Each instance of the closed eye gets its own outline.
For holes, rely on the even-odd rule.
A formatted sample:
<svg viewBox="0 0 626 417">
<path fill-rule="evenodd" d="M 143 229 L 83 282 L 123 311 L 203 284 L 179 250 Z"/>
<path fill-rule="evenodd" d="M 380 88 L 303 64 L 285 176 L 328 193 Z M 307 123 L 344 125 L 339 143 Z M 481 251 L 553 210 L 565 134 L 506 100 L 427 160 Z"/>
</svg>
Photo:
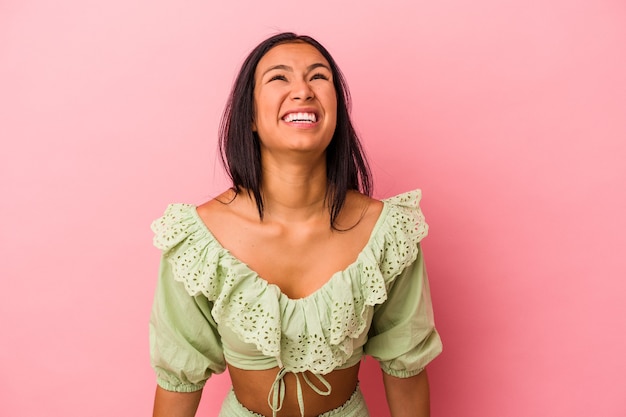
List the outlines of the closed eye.
<svg viewBox="0 0 626 417">
<path fill-rule="evenodd" d="M 267 81 L 269 82 L 277 80 L 286 81 L 287 81 L 287 79 L 284 75 L 280 74 L 278 74 L 273 76 Z"/>
<path fill-rule="evenodd" d="M 320 73 L 316 73 L 311 77 L 311 81 L 312 80 L 318 79 L 329 80 L 329 77 L 324 74 Z"/>
</svg>

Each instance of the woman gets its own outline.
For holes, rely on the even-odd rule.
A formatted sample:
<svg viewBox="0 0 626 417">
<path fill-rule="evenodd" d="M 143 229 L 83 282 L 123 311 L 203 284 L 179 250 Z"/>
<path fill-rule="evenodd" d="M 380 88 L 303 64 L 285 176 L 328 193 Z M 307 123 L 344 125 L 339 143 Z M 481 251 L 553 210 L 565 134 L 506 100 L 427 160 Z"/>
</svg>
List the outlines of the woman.
<svg viewBox="0 0 626 417">
<path fill-rule="evenodd" d="M 153 416 L 194 416 L 200 399 L 202 387 L 211 374 L 229 370 L 233 388 L 224 401 L 220 416 L 369 416 L 358 385 L 359 361 L 366 353 L 380 360 L 391 416 L 429 416 L 428 380 L 424 368 L 441 350 L 441 342 L 434 326 L 428 286 L 419 244 L 428 231 L 418 206 L 419 190 L 381 201 L 370 198 L 370 173 L 348 113 L 349 93 L 338 67 L 326 49 L 310 37 L 284 33 L 269 38 L 251 52 L 238 75 L 221 124 L 220 143 L 223 160 L 234 186 L 213 200 L 197 207 L 183 204 L 170 205 L 163 217 L 154 222 L 155 244 L 164 253 L 151 321 L 151 358 L 158 377 Z"/>
</svg>

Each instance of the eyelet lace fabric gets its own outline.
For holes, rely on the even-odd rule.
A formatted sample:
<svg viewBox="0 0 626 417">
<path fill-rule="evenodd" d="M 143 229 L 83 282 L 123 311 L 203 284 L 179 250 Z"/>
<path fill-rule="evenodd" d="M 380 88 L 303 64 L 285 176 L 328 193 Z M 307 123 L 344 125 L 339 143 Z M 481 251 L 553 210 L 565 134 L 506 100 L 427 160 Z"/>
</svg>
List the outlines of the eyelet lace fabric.
<svg viewBox="0 0 626 417">
<path fill-rule="evenodd" d="M 186 204 L 171 204 L 161 218 L 153 222 L 154 244 L 164 252 L 164 257 L 171 263 L 176 280 L 183 283 L 188 294 L 192 296 L 202 294 L 213 302 L 212 315 L 218 326 L 229 326 L 245 343 L 253 343 L 264 355 L 275 357 L 279 365 L 287 371 L 297 373 L 307 371 L 323 375 L 344 364 L 353 354 L 353 340 L 359 337 L 368 326 L 368 310 L 387 300 L 387 289 L 396 276 L 417 258 L 417 243 L 426 236 L 428 229 L 419 206 L 421 192 L 416 190 L 383 200 L 384 207 L 367 244 L 353 263 L 344 270 L 337 272 L 317 291 L 302 299 L 290 299 L 275 285 L 267 282 L 223 247 L 219 243 L 200 219 L 194 206 Z"/>
</svg>

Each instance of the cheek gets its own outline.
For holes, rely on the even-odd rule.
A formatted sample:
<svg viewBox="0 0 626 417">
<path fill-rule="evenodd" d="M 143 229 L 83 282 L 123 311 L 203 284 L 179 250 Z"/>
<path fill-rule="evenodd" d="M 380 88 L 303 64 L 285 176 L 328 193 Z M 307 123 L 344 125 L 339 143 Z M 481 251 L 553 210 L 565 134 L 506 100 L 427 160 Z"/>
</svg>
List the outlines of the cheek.
<svg viewBox="0 0 626 417">
<path fill-rule="evenodd" d="M 332 115 L 334 119 L 334 120 L 336 124 L 337 114 L 337 107 L 338 109 L 337 103 L 337 99 L 335 95 L 333 94 L 329 101 L 329 111 Z"/>
<path fill-rule="evenodd" d="M 338 99 L 337 94 L 334 88 L 332 90 L 328 92 L 328 100 L 330 104 L 330 106 L 334 111 L 336 114 Z"/>
<path fill-rule="evenodd" d="M 255 114 L 255 118 L 261 119 L 271 117 L 273 117 L 277 114 L 279 106 L 279 101 L 276 96 L 276 94 L 270 94 L 261 92 L 258 96 L 255 96 L 254 105 Z"/>
<path fill-rule="evenodd" d="M 325 89 L 315 92 L 315 93 L 321 103 L 324 107 L 327 114 L 327 116 L 331 114 L 336 114 L 337 104 L 337 98 L 334 89 L 329 90 Z"/>
<path fill-rule="evenodd" d="M 254 122 L 254 126 L 257 128 L 263 125 L 268 116 L 267 104 L 265 100 L 264 100 L 262 96 L 255 96 L 254 104 L 253 108 L 254 114 L 253 118 Z"/>
</svg>

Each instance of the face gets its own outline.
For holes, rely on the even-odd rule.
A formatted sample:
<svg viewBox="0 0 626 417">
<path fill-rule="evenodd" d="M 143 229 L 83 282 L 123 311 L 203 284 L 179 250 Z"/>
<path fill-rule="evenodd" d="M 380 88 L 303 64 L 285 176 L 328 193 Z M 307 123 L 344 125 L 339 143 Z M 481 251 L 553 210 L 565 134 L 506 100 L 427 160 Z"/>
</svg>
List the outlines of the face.
<svg viewBox="0 0 626 417">
<path fill-rule="evenodd" d="M 323 153 L 330 142 L 335 131 L 336 123 L 337 102 L 331 69 L 327 61 L 316 48 L 308 44 L 299 42 L 283 44 L 276 46 L 266 53 L 258 63 L 255 73 L 254 103 L 255 117 L 252 129 L 256 131 L 260 139 L 262 151 L 282 152 L 308 152 Z"/>
</svg>

